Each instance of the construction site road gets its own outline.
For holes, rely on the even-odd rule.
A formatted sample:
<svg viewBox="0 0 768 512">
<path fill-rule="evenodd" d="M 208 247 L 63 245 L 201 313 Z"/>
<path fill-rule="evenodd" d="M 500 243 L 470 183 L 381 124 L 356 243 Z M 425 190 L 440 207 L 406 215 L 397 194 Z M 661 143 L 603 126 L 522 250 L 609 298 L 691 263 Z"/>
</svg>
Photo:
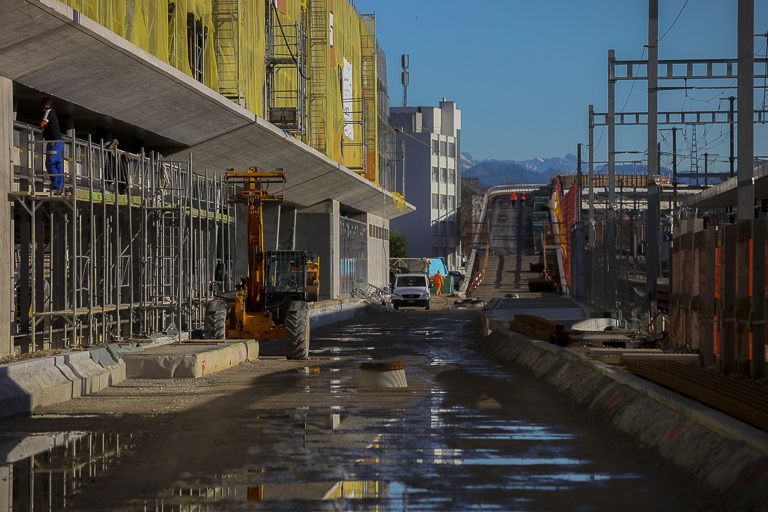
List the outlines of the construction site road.
<svg viewBox="0 0 768 512">
<path fill-rule="evenodd" d="M 478 311 L 442 310 L 374 313 L 314 332 L 310 361 L 288 362 L 275 354 L 198 381 L 129 381 L 96 395 L 41 410 L 31 417 L 0 421 L 0 448 L 14 437 L 59 436 L 59 446 L 0 467 L 13 481 L 13 510 L 388 510 L 724 510 L 708 488 L 698 487 L 691 478 L 590 412 L 577 407 L 525 371 L 489 360 L 477 350 Z M 366 390 L 357 386 L 362 362 L 395 361 L 404 363 L 408 389 Z M 263 354 L 277 353 L 280 347 L 263 345 Z"/>
</svg>

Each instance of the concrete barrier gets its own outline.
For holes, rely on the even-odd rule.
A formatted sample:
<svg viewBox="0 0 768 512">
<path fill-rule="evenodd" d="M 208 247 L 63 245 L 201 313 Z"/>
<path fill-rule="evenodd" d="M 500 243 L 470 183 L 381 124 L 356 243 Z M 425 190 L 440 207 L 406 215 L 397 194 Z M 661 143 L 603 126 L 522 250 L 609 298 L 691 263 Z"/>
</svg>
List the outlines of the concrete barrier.
<svg viewBox="0 0 768 512">
<path fill-rule="evenodd" d="M 78 352 L 72 352 L 0 366 L 0 418 L 28 413 L 39 407 L 51 405 L 94 393 L 125 380 L 125 362 L 115 361 L 104 348 Z"/>
<path fill-rule="evenodd" d="M 331 300 L 318 302 L 309 304 L 310 324 L 311 328 L 317 328 L 329 325 L 335 323 L 352 319 L 353 317 L 366 311 L 369 305 L 358 299 L 345 299 L 343 300 Z"/>
<path fill-rule="evenodd" d="M 706 406 L 617 368 L 544 342 L 528 339 L 507 329 L 499 329 L 481 342 L 481 348 L 495 358 L 524 367 L 574 401 L 603 416 L 620 430 L 632 436 L 647 446 L 653 447 L 664 457 L 726 496 L 733 510 L 762 510 L 768 502 L 768 434 Z"/>
<path fill-rule="evenodd" d="M 253 361 L 258 358 L 259 348 L 258 342 L 251 340 L 222 342 L 202 342 L 175 344 L 158 347 L 140 352 L 124 354 L 123 359 L 126 365 L 126 373 L 128 378 L 149 378 L 158 379 L 181 378 L 198 378 L 230 368 L 248 360 Z"/>
<path fill-rule="evenodd" d="M 225 342 L 211 342 L 206 345 L 173 343 L 179 336 L 162 336 L 154 339 L 151 343 L 125 342 L 110 344 L 106 347 L 95 347 L 79 352 L 70 352 L 48 357 L 0 365 L 0 418 L 28 413 L 39 407 L 51 405 L 100 391 L 109 386 L 115 385 L 130 377 L 155 378 L 196 378 L 215 373 L 247 361 L 256 361 L 259 356 L 259 343 L 251 339 Z M 342 301 L 328 301 L 310 304 L 311 327 L 318 327 L 349 319 L 366 310 L 367 305 L 358 299 L 346 299 Z M 183 333 L 180 339 L 188 339 L 188 333 Z"/>
<path fill-rule="evenodd" d="M 56 365 L 53 357 L 39 359 L 7 364 L 0 366 L 0 417 L 6 417 L 30 412 L 35 408 L 57 403 L 71 399 L 73 395 L 73 382 Z"/>
</svg>

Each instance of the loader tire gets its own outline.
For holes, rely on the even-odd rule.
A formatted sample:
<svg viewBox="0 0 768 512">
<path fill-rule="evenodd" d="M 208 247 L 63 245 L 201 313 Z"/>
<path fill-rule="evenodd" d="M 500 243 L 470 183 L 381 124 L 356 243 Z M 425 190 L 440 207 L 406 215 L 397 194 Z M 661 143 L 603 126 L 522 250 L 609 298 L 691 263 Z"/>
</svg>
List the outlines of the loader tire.
<svg viewBox="0 0 768 512">
<path fill-rule="evenodd" d="M 226 303 L 222 301 L 211 301 L 206 309 L 204 324 L 205 336 L 209 339 L 220 340 L 225 338 L 225 329 L 228 307 Z"/>
<path fill-rule="evenodd" d="M 287 346 L 287 359 L 296 360 L 308 359 L 309 355 L 310 326 L 309 315 L 309 310 L 306 302 L 300 301 L 294 301 L 289 304 L 284 321 Z"/>
</svg>

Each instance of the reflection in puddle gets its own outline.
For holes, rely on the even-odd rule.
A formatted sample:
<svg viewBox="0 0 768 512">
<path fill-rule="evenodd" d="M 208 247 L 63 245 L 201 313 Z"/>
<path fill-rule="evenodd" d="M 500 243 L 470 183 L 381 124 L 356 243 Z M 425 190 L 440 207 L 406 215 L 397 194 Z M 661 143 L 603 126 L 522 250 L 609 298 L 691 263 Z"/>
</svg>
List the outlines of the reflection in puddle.
<svg viewBox="0 0 768 512">
<path fill-rule="evenodd" d="M 112 468 L 133 446 L 133 436 L 107 433 L 68 432 L 64 433 L 51 433 L 12 437 L 0 437 L 0 512 L 21 511 L 54 511 L 65 510 L 72 496 L 79 493 L 84 486 Z"/>
<path fill-rule="evenodd" d="M 224 510 L 229 507 L 236 508 L 235 503 L 257 502 L 354 500 L 381 500 L 390 498 L 388 481 L 353 481 L 258 484 L 251 481 L 251 477 L 261 472 L 240 471 L 218 476 L 219 483 L 214 484 L 175 488 L 159 499 L 143 502 L 143 509 L 160 512 L 202 510 Z M 379 510 L 378 506 L 366 510 Z"/>
</svg>

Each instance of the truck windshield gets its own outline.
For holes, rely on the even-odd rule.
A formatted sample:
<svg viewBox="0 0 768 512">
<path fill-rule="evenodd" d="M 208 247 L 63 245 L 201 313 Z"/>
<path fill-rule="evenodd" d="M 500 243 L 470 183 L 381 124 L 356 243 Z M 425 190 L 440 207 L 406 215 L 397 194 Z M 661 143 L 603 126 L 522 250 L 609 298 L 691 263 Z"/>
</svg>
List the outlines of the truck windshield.
<svg viewBox="0 0 768 512">
<path fill-rule="evenodd" d="M 421 276 L 406 276 L 397 278 L 396 287 L 426 287 L 426 281 L 425 277 Z"/>
</svg>

